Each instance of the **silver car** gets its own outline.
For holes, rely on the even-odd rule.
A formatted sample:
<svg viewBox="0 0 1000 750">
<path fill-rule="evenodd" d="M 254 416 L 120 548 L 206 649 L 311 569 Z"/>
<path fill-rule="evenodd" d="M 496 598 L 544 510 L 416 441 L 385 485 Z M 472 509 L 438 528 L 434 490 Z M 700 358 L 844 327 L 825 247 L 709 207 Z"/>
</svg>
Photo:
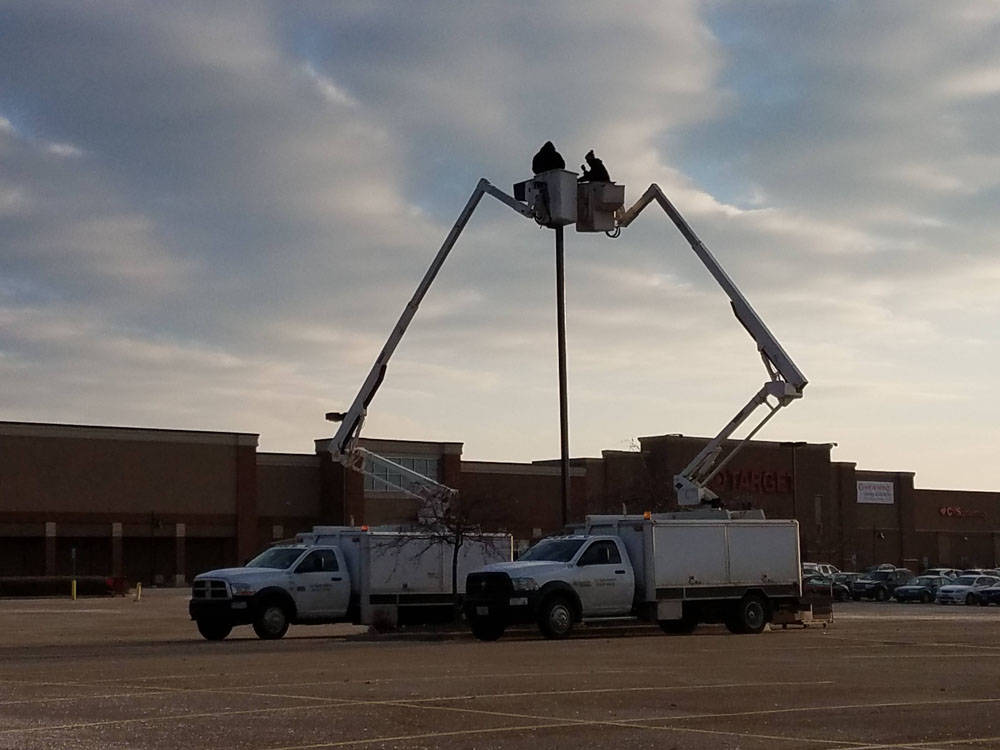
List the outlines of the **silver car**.
<svg viewBox="0 0 1000 750">
<path fill-rule="evenodd" d="M 978 575 L 962 575 L 954 583 L 942 586 L 938 590 L 936 600 L 938 604 L 959 603 L 970 605 L 979 603 L 978 591 L 1000 584 L 1000 579 L 992 576 Z"/>
</svg>

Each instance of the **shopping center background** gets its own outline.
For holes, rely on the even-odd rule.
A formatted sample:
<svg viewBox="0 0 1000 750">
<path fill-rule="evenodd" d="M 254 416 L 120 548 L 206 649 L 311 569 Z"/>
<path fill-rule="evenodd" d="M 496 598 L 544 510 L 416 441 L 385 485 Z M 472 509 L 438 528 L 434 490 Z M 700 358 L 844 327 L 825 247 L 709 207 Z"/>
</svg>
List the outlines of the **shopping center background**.
<svg viewBox="0 0 1000 750">
<path fill-rule="evenodd" d="M 78 574 L 119 575 L 132 582 L 180 585 L 202 570 L 236 564 L 271 542 L 319 524 L 396 525 L 416 522 L 418 502 L 399 493 L 383 491 L 373 482 L 331 460 L 326 438 L 316 439 L 314 454 L 257 452 L 258 434 L 8 422 L 0 422 L 0 571 L 5 575 L 69 574 L 75 548 Z M 799 522 L 803 560 L 826 561 L 849 570 L 887 561 L 916 570 L 932 565 L 993 567 L 1000 561 L 1000 493 L 916 488 L 914 471 L 858 469 L 855 462 L 832 460 L 835 444 L 753 441 L 716 478 L 714 488 L 730 508 L 761 508 L 769 518 L 794 518 Z M 528 463 L 463 461 L 462 443 L 364 439 L 364 446 L 401 464 L 411 466 L 460 491 L 462 500 L 492 528 L 511 532 L 519 547 L 562 528 L 560 462 L 545 459 Z M 599 457 L 572 459 L 568 519 L 576 522 L 588 514 L 674 510 L 672 478 L 706 442 L 705 438 L 663 435 L 638 438 L 638 451 L 607 450 Z"/>
</svg>

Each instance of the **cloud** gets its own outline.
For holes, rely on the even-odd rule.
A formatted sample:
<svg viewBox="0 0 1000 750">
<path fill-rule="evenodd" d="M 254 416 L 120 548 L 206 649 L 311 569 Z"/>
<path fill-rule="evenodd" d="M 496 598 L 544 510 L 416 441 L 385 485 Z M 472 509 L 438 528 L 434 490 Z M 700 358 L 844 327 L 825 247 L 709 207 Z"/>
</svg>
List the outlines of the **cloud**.
<svg viewBox="0 0 1000 750">
<path fill-rule="evenodd" d="M 934 455 L 931 422 L 982 435 L 993 419 L 985 375 L 996 369 L 997 102 L 997 32 L 976 4 L 879 5 L 684 3 L 419 4 L 403 13 L 392 3 L 240 3 L 53 6 L 38 2 L 7 9 L 0 65 L 0 367 L 5 413 L 14 418 L 261 431 L 264 450 L 311 450 L 311 439 L 330 431 L 321 415 L 350 401 L 480 176 L 505 189 L 525 176 L 537 144 L 553 138 L 572 168 L 594 147 L 633 201 L 650 182 L 661 184 L 812 381 L 805 397 L 768 426 L 765 437 L 838 441 L 845 459 L 915 469 L 940 485 L 953 469 Z M 651 206 L 617 241 L 570 232 L 566 237 L 571 419 L 573 452 L 592 455 L 640 433 L 714 434 L 765 377 L 753 344 L 733 319 L 727 300 L 661 211 Z M 401 342 L 366 425 L 367 435 L 464 440 L 468 457 L 515 460 L 557 453 L 552 236 L 490 198 L 484 198 Z M 939 402 L 953 406 L 956 416 L 919 414 Z"/>
</svg>

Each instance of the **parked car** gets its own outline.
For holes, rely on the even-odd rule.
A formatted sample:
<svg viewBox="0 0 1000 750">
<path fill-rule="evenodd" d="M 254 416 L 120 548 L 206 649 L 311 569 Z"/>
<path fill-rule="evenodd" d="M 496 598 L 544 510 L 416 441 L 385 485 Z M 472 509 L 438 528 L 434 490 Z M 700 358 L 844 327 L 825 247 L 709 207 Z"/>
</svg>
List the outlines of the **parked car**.
<svg viewBox="0 0 1000 750">
<path fill-rule="evenodd" d="M 952 583 L 954 579 L 941 575 L 922 575 L 896 588 L 893 596 L 898 602 L 919 601 L 925 603 L 933 602 L 940 587 Z"/>
<path fill-rule="evenodd" d="M 1000 584 L 1000 578 L 992 576 L 976 575 L 963 575 L 953 582 L 939 588 L 936 599 L 939 604 L 958 603 L 964 603 L 970 605 L 978 603 L 980 591 Z"/>
<path fill-rule="evenodd" d="M 975 593 L 979 604 L 982 606 L 987 606 L 991 604 L 1000 604 L 1000 583 L 983 589 L 981 589 Z"/>
<path fill-rule="evenodd" d="M 830 563 L 821 563 L 803 562 L 802 567 L 803 575 L 810 575 L 816 573 L 828 578 L 832 578 L 841 571 Z"/>
<path fill-rule="evenodd" d="M 849 587 L 846 585 L 837 581 L 834 577 L 826 576 L 816 573 L 804 576 L 802 580 L 804 592 L 813 593 L 822 593 L 833 598 L 835 601 L 844 601 L 850 598 L 851 594 Z"/>
<path fill-rule="evenodd" d="M 862 576 L 862 574 L 858 572 L 844 572 L 842 571 L 834 576 L 835 581 L 846 586 L 850 594 L 852 588 L 853 582 Z"/>
<path fill-rule="evenodd" d="M 872 573 L 876 571 L 885 570 L 891 571 L 896 569 L 896 565 L 889 563 L 882 563 L 884 564 L 875 565 L 865 568 L 862 572 L 863 577 L 868 577 Z"/>
<path fill-rule="evenodd" d="M 959 569 L 938 567 L 940 568 L 930 568 L 922 572 L 920 576 L 945 576 L 952 580 L 957 578 L 963 573 Z"/>
<path fill-rule="evenodd" d="M 879 601 L 886 601 L 891 597 L 896 588 L 914 578 L 912 571 L 904 568 L 895 568 L 889 569 L 879 568 L 854 581 L 851 590 L 853 599 L 869 598 Z"/>
</svg>

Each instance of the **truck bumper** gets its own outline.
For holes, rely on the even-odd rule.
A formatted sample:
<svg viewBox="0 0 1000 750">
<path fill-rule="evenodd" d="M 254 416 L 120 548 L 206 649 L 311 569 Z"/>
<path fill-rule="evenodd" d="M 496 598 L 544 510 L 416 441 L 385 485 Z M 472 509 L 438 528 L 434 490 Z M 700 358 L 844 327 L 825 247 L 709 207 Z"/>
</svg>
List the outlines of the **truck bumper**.
<svg viewBox="0 0 1000 750">
<path fill-rule="evenodd" d="M 189 599 L 189 615 L 192 620 L 210 620 L 227 622 L 234 625 L 253 623 L 254 613 L 253 600 L 249 597 L 235 597 L 231 599 Z"/>
<path fill-rule="evenodd" d="M 476 618 L 487 618 L 500 621 L 508 624 L 532 623 L 536 616 L 538 600 L 537 592 L 514 592 L 508 597 L 471 597 L 467 595 L 463 602 L 463 607 L 465 615 L 468 620 Z"/>
</svg>

